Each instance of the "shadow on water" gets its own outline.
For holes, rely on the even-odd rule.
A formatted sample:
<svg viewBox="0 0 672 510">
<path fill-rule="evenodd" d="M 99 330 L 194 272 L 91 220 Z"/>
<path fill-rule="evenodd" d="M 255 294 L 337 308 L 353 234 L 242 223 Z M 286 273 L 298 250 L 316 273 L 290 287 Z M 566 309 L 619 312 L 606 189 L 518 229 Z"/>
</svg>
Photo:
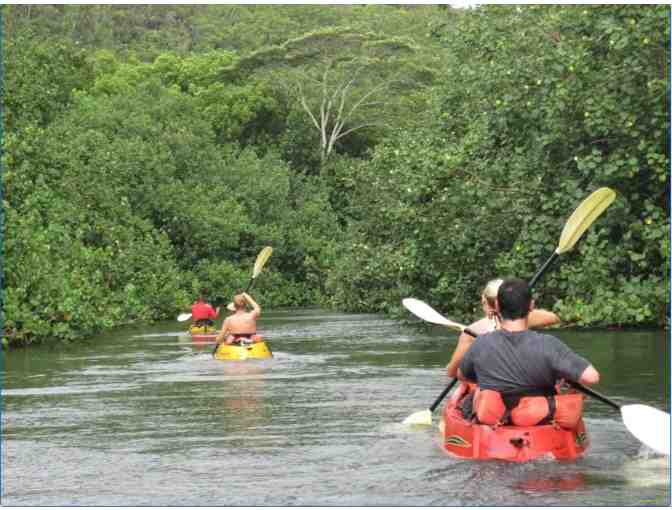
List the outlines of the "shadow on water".
<svg viewBox="0 0 672 510">
<path fill-rule="evenodd" d="M 586 423 L 593 443 L 585 458 L 567 464 L 540 460 L 526 464 L 463 461 L 449 457 L 442 449 L 436 424 L 412 430 L 400 423 L 408 414 L 428 408 L 448 382 L 444 367 L 456 342 L 456 334 L 441 328 L 419 329 L 374 315 L 337 314 L 314 309 L 265 313 L 260 327 L 274 355 L 273 359 L 224 362 L 212 359 L 212 342 L 194 342 L 176 322 L 120 329 L 79 344 L 47 349 L 29 349 L 5 353 L 2 425 L 2 504 L 13 506 L 93 505 L 125 506 L 585 506 L 670 505 L 669 464 L 667 458 L 655 456 L 630 435 L 615 412 L 598 402 L 587 402 Z M 556 333 L 573 348 L 596 364 L 603 375 L 599 391 L 621 401 L 639 402 L 669 410 L 669 343 L 662 332 L 590 332 L 561 330 Z"/>
</svg>

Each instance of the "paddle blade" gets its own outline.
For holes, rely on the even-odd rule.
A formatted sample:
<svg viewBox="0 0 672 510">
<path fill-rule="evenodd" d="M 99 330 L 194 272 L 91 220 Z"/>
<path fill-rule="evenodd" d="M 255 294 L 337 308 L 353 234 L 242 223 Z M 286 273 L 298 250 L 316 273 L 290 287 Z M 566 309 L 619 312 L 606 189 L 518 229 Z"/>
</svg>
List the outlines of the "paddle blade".
<svg viewBox="0 0 672 510">
<path fill-rule="evenodd" d="M 561 254 L 571 250 L 582 235 L 602 213 L 614 200 L 616 195 L 614 191 L 609 188 L 604 187 L 595 191 L 581 203 L 567 221 L 561 235 L 558 247 L 555 252 Z"/>
<path fill-rule="evenodd" d="M 408 309 L 408 310 L 419 318 L 431 323 L 445 326 L 458 331 L 463 331 L 466 327 L 454 322 L 444 317 L 424 302 L 414 298 L 406 298 L 402 300 L 402 305 Z"/>
<path fill-rule="evenodd" d="M 638 404 L 626 405 L 621 407 L 622 417 L 625 425 L 632 434 L 640 441 L 658 453 L 670 456 L 670 415 L 658 409 L 649 406 Z"/>
<path fill-rule="evenodd" d="M 406 425 L 432 425 L 432 414 L 430 410 L 425 410 L 416 412 L 407 417 L 402 423 Z"/>
<path fill-rule="evenodd" d="M 191 313 L 183 313 L 179 315 L 178 314 L 177 321 L 183 322 L 190 319 L 192 315 Z"/>
<path fill-rule="evenodd" d="M 263 248 L 258 255 L 254 266 L 252 279 L 256 278 L 263 268 L 267 261 L 270 257 L 272 253 L 272 247 L 268 246 Z"/>
</svg>

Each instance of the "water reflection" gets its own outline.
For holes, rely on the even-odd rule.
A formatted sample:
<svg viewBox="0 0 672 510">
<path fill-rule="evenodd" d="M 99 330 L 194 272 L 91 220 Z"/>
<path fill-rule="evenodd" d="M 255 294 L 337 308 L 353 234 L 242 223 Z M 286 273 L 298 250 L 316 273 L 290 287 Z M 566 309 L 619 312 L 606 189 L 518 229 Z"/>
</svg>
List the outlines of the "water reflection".
<svg viewBox="0 0 672 510">
<path fill-rule="evenodd" d="M 546 477 L 532 476 L 513 485 L 515 489 L 526 491 L 543 492 L 551 491 L 556 492 L 560 490 L 567 491 L 581 489 L 585 488 L 586 484 L 586 476 L 582 473 L 573 473 L 565 475 Z"/>
</svg>

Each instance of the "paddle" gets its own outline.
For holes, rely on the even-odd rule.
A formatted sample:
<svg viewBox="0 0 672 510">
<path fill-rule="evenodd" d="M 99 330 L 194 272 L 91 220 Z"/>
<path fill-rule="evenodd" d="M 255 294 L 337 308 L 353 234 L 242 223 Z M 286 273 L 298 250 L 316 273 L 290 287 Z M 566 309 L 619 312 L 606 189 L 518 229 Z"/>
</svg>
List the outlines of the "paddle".
<svg viewBox="0 0 672 510">
<path fill-rule="evenodd" d="M 257 256 L 253 269 L 252 276 L 248 285 L 244 292 L 247 293 L 251 288 L 254 282 L 257 277 L 261 272 L 264 266 L 270 257 L 272 253 L 272 247 L 266 246 L 261 250 Z M 231 311 L 236 311 L 232 302 L 227 305 L 227 309 Z M 219 343 L 215 342 L 215 347 L 212 354 L 215 355 L 219 346 Z"/>
<path fill-rule="evenodd" d="M 478 335 L 466 327 L 450 320 L 444 317 L 430 306 L 422 301 L 414 298 L 406 298 L 402 300 L 402 304 L 412 313 L 422 319 L 433 324 L 442 325 L 460 332 L 466 332 L 475 338 Z"/>
<path fill-rule="evenodd" d="M 670 451 L 670 415 L 660 410 L 643 404 L 621 405 L 578 382 L 568 381 L 569 385 L 581 392 L 602 402 L 621 412 L 622 418 L 625 425 L 635 438 L 658 453 L 669 455 Z M 465 326 L 454 322 L 442 316 L 428 305 L 415 299 L 406 299 L 402 302 L 409 310 L 420 318 L 429 322 L 442 323 L 452 328 L 461 330 L 472 336 L 477 336 Z M 444 391 L 429 409 L 431 422 L 431 414 L 443 398 L 455 384 L 458 379 L 453 379 Z M 411 415 L 402 423 L 409 424 L 415 424 L 410 419 L 415 415 Z M 415 414 L 426 413 L 426 410 Z"/>
<path fill-rule="evenodd" d="M 533 288 L 537 281 L 541 277 L 551 264 L 559 255 L 572 250 L 576 243 L 584 233 L 614 200 L 616 195 L 614 191 L 607 187 L 603 187 L 595 191 L 584 200 L 571 215 L 567 221 L 562 231 L 558 245 L 555 251 L 532 278 L 529 283 L 529 287 Z"/>
<path fill-rule="evenodd" d="M 604 187 L 595 191 L 585 199 L 581 203 L 568 219 L 562 231 L 558 245 L 555 251 L 532 278 L 528 284 L 531 289 L 559 255 L 572 250 L 576 243 L 586 230 L 615 199 L 615 192 L 609 188 Z M 441 324 L 461 331 L 467 328 L 448 320 L 423 302 L 409 298 L 402 302 L 411 312 L 429 322 Z M 437 402 L 434 408 L 414 413 L 404 420 L 404 424 L 431 425 L 432 413 L 438 404 Z M 439 402 L 448 392 L 445 389 Z M 452 387 L 456 383 L 452 380 L 448 387 Z M 465 331 L 472 336 L 476 336 L 472 331 Z"/>
<path fill-rule="evenodd" d="M 251 279 L 245 291 L 248 292 L 251 288 L 257 276 L 259 275 L 267 261 L 270 257 L 272 253 L 272 247 L 268 246 L 262 249 L 258 255 L 255 262 Z"/>
<path fill-rule="evenodd" d="M 581 392 L 598 400 L 621 412 L 622 419 L 627 429 L 640 441 L 658 453 L 670 456 L 670 415 L 656 408 L 640 404 L 620 405 L 607 397 L 577 382 L 568 381 L 568 384 Z"/>
<path fill-rule="evenodd" d="M 410 312 L 427 322 L 444 326 L 461 332 L 465 332 L 475 338 L 477 335 L 467 327 L 454 322 L 446 318 L 427 304 L 415 298 L 404 298 L 402 303 Z M 456 377 L 446 387 L 427 410 L 420 411 L 413 413 L 403 420 L 402 424 L 411 425 L 432 425 L 432 414 L 444 398 L 456 384 L 458 380 Z"/>
</svg>

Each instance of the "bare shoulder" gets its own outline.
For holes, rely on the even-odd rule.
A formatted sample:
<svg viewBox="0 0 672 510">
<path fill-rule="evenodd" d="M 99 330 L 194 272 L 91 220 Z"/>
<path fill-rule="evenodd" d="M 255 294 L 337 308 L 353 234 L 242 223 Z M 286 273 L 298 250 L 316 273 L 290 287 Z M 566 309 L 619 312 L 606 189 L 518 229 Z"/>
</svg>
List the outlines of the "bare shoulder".
<svg viewBox="0 0 672 510">
<path fill-rule="evenodd" d="M 493 330 L 492 323 L 487 317 L 483 317 L 469 325 L 469 329 L 480 335 L 489 332 Z"/>
</svg>

